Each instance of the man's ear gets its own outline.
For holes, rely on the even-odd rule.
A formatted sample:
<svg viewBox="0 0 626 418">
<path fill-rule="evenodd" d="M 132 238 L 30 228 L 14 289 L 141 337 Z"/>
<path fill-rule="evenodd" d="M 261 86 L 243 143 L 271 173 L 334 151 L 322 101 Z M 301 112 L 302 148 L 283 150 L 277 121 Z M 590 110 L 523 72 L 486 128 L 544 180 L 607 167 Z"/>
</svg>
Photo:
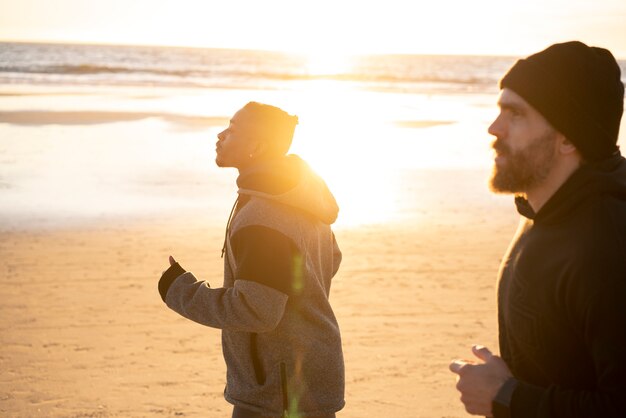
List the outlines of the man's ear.
<svg viewBox="0 0 626 418">
<path fill-rule="evenodd" d="M 578 151 L 578 150 L 572 142 L 566 137 L 562 134 L 561 133 L 557 133 L 557 139 L 559 146 L 559 152 L 564 155 L 568 155 L 579 152 Z"/>
<path fill-rule="evenodd" d="M 265 155 L 268 151 L 268 146 L 266 142 L 262 140 L 258 140 L 253 143 L 251 154 L 252 153 L 254 157 L 261 157 Z"/>
</svg>

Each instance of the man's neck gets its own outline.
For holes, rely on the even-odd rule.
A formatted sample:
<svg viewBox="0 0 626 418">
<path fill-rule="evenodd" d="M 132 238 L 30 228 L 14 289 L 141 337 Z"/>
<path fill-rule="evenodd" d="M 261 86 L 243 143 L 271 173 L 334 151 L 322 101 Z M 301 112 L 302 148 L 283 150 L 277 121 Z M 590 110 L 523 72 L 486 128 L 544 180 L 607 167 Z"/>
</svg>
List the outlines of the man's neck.
<svg viewBox="0 0 626 418">
<path fill-rule="evenodd" d="M 274 163 L 274 161 L 285 157 L 283 156 L 265 156 L 261 157 L 258 157 L 244 165 L 241 165 L 237 167 L 239 175 L 245 175 L 252 171 L 256 170 L 258 167 L 262 167 Z"/>
<path fill-rule="evenodd" d="M 540 184 L 527 191 L 525 195 L 534 212 L 537 213 L 580 166 L 580 162 L 576 161 L 557 166 L 554 168 L 546 179 Z"/>
</svg>

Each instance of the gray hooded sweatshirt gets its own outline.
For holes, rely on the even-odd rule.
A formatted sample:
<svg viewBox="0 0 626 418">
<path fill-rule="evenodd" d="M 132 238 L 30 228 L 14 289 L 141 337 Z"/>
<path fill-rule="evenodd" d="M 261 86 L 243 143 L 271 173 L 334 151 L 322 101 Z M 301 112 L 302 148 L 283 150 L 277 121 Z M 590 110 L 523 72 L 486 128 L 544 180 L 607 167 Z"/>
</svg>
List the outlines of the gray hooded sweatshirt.
<svg viewBox="0 0 626 418">
<path fill-rule="evenodd" d="M 344 366 L 339 328 L 328 299 L 332 280 L 339 267 L 341 255 L 330 226 L 337 218 L 338 208 L 334 198 L 324 182 L 297 156 L 292 155 L 255 166 L 241 173 L 237 181 L 239 197 L 226 233 L 223 288 L 213 288 L 176 264 L 163 274 L 158 288 L 167 306 L 186 318 L 207 326 L 222 329 L 222 346 L 227 368 L 226 400 L 235 405 L 269 416 L 305 417 L 332 414 L 344 406 Z"/>
</svg>

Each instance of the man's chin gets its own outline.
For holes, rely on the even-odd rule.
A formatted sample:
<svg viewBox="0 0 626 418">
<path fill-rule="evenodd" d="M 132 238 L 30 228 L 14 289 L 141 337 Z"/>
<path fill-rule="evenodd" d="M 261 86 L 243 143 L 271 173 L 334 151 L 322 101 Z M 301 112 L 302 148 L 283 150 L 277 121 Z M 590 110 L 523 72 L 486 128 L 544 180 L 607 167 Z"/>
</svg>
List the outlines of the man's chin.
<svg viewBox="0 0 626 418">
<path fill-rule="evenodd" d="M 501 187 L 500 185 L 496 184 L 492 181 L 490 181 L 489 186 L 489 188 L 492 193 L 499 194 L 512 194 L 517 193 L 507 188 L 505 188 Z"/>
<path fill-rule="evenodd" d="M 217 159 L 215 161 L 216 166 L 220 168 L 236 168 L 236 166 L 232 163 L 225 162 Z"/>
<path fill-rule="evenodd" d="M 490 190 L 494 193 L 501 194 L 512 194 L 520 192 L 514 186 L 511 181 L 503 172 L 498 170 L 497 166 L 494 167 L 492 174 L 489 180 L 489 186 Z"/>
</svg>

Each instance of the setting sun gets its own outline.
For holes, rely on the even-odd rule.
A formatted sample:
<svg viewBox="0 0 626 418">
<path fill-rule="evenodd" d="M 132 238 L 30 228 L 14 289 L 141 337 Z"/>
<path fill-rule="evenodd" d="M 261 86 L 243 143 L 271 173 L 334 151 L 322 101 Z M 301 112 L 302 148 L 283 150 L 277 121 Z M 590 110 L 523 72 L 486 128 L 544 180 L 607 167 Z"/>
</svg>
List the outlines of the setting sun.
<svg viewBox="0 0 626 418">
<path fill-rule="evenodd" d="M 352 69 L 352 57 L 337 51 L 332 51 L 328 52 L 324 51 L 317 51 L 306 55 L 306 66 L 308 74 L 312 76 L 334 76 L 349 73 Z"/>
</svg>

